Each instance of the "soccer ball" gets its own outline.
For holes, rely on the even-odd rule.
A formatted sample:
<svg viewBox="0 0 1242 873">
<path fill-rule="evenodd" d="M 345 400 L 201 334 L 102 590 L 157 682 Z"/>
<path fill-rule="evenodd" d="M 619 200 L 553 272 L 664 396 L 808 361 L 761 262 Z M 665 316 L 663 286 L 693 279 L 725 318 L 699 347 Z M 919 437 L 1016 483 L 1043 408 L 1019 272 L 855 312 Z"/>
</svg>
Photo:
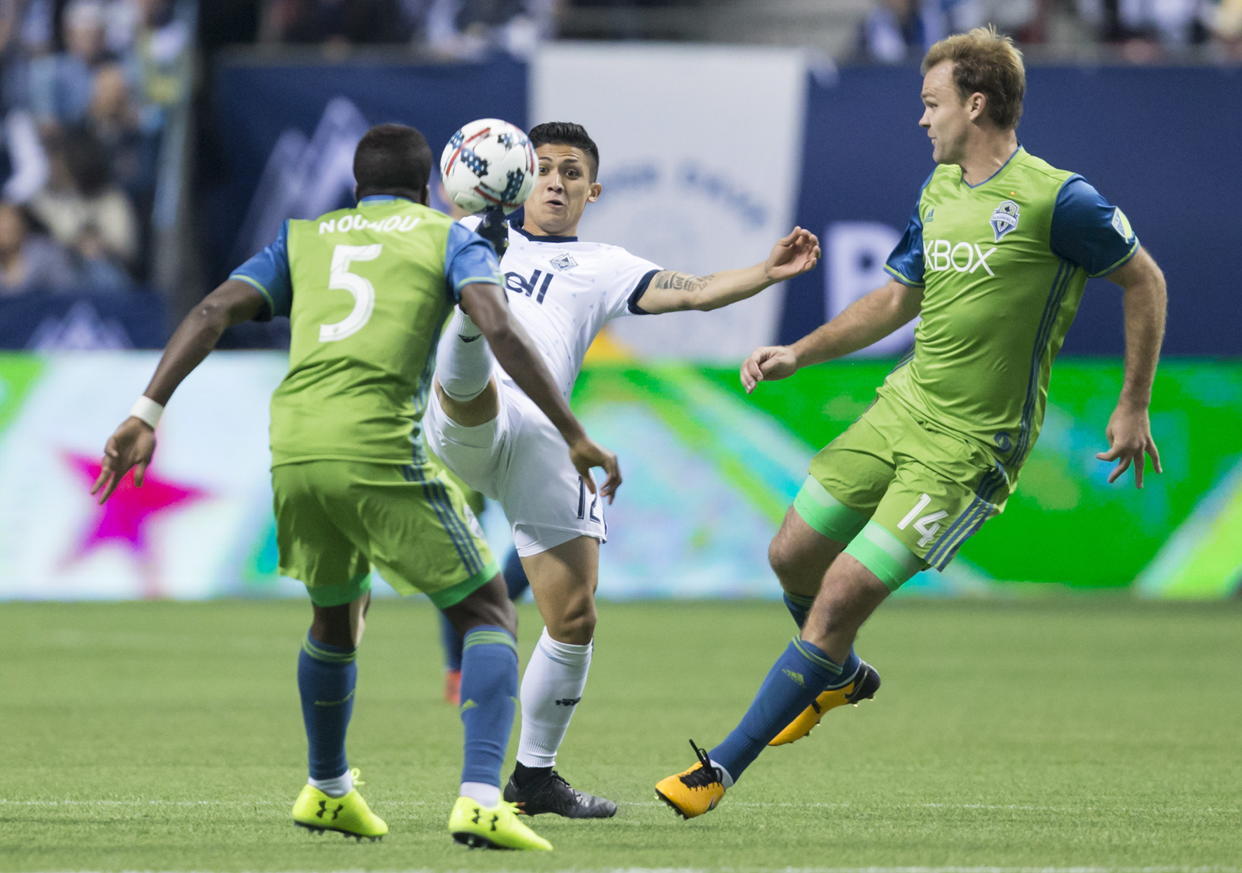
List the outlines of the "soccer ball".
<svg viewBox="0 0 1242 873">
<path fill-rule="evenodd" d="M 507 214 L 521 206 L 532 190 L 536 175 L 536 157 L 534 149 L 525 133 L 514 125 L 499 119 L 485 118 L 470 122 L 453 134 L 441 155 L 440 166 L 442 181 L 449 200 L 472 214 L 497 205 Z"/>
</svg>

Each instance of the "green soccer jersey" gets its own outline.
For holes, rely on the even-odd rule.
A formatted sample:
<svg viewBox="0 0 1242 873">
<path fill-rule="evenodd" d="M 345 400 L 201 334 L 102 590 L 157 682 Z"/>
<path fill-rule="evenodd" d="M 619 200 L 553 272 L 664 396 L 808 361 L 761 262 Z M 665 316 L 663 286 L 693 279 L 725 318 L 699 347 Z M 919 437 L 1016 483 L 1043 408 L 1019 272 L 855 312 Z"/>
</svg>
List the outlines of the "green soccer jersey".
<svg viewBox="0 0 1242 873">
<path fill-rule="evenodd" d="M 278 239 L 231 275 L 258 288 L 269 302 L 269 315 L 288 315 L 291 327 L 289 371 L 271 398 L 271 437 L 272 465 L 326 459 L 405 464 L 424 462 L 416 427 L 425 407 L 440 329 L 464 285 L 474 282 L 500 283 L 498 267 L 492 248 L 478 236 L 435 210 L 400 197 L 367 197 L 354 208 L 335 211 L 313 220 L 288 220 Z"/>
<path fill-rule="evenodd" d="M 1043 419 L 1051 366 L 1077 310 L 1087 277 L 1106 274 L 1133 256 L 1139 245 L 1122 211 L 1105 201 L 1081 176 L 1057 169 L 1019 147 L 1004 166 L 987 180 L 973 187 L 964 181 L 958 165 L 939 165 L 925 183 L 904 236 L 886 264 L 887 271 L 901 283 L 925 288 L 913 352 L 888 377 L 879 391 L 903 404 L 929 424 L 986 444 L 1013 478 L 1036 439 Z"/>
</svg>

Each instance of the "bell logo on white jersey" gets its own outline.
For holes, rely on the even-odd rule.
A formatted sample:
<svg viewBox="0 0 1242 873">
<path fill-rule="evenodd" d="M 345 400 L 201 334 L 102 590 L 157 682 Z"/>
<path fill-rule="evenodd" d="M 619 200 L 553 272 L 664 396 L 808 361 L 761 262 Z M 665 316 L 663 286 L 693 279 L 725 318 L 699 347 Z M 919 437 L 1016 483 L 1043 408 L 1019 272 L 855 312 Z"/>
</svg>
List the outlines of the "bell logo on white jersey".
<svg viewBox="0 0 1242 873">
<path fill-rule="evenodd" d="M 553 272 L 535 269 L 528 279 L 515 272 L 505 272 L 505 286 L 508 291 L 534 298 L 537 303 L 543 303 L 548 290 L 554 276 Z"/>
</svg>

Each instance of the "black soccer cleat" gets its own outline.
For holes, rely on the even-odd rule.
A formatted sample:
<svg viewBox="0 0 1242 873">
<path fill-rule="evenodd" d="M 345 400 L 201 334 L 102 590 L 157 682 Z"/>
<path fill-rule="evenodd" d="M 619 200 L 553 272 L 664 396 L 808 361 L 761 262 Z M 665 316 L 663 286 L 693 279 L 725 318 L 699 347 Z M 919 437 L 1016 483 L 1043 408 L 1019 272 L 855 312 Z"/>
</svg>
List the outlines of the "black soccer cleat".
<svg viewBox="0 0 1242 873">
<path fill-rule="evenodd" d="M 508 224 L 503 211 L 498 205 L 487 209 L 483 214 L 483 218 L 476 228 L 476 232 L 491 244 L 498 258 L 503 257 L 508 247 Z"/>
<path fill-rule="evenodd" d="M 510 778 L 504 789 L 504 800 L 516 804 L 524 815 L 551 813 L 568 818 L 608 818 L 616 815 L 617 807 L 613 801 L 574 789 L 556 770 L 551 770 L 549 774 L 526 786 L 518 787 L 515 774 Z"/>
</svg>

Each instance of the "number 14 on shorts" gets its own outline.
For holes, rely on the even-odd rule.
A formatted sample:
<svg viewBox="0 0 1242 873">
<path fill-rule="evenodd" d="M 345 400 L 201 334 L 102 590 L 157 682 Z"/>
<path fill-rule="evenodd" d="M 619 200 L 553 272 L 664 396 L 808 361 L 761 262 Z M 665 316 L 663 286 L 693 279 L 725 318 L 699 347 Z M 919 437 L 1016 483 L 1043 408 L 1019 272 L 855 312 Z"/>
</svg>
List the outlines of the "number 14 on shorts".
<svg viewBox="0 0 1242 873">
<path fill-rule="evenodd" d="M 940 521 L 949 514 L 945 511 L 938 511 L 919 516 L 927 508 L 931 501 L 930 495 L 924 493 L 897 525 L 898 529 L 904 530 L 912 524 L 916 532 L 922 535 L 918 543 L 919 547 L 925 547 L 934 540 L 940 529 Z"/>
</svg>

